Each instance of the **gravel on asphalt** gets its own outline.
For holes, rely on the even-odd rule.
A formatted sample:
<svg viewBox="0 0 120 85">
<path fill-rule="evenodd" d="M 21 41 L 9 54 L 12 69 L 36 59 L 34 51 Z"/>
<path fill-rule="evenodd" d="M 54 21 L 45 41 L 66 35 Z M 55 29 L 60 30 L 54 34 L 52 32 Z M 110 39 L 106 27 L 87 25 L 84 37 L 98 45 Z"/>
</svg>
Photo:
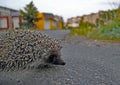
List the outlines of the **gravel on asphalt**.
<svg viewBox="0 0 120 85">
<path fill-rule="evenodd" d="M 46 68 L 29 70 L 20 71 L 12 72 L 1 72 L 0 75 L 0 85 L 120 85 L 120 65 L 119 67 L 120 61 L 120 43 L 116 43 L 102 42 L 95 40 L 90 40 L 83 37 L 76 36 L 72 37 L 68 35 L 69 31 L 47 31 L 48 35 L 54 38 L 61 39 L 59 40 L 64 39 L 63 47 L 61 53 L 62 51 L 62 58 L 66 61 L 66 65 L 64 66 L 54 66 Z M 59 36 L 57 35 L 58 33 L 59 35 Z"/>
</svg>

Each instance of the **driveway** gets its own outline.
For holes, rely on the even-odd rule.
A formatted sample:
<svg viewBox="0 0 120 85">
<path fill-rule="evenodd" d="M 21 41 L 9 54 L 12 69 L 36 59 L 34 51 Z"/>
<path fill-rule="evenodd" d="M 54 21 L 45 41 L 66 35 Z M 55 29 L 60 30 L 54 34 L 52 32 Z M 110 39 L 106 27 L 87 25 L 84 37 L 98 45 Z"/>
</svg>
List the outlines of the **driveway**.
<svg viewBox="0 0 120 85">
<path fill-rule="evenodd" d="M 47 68 L 32 70 L 21 71 L 13 72 L 1 72 L 0 75 L 0 85 L 120 85 L 120 43 L 114 43 L 102 42 L 95 40 L 90 40 L 83 37 L 76 36 L 72 37 L 68 36 L 69 31 L 67 30 L 59 31 L 45 31 L 41 32 L 44 33 L 54 38 L 59 39 L 64 39 L 63 45 L 63 49 L 61 50 L 62 54 L 62 58 L 66 61 L 66 65 L 64 66 L 55 66 Z"/>
</svg>

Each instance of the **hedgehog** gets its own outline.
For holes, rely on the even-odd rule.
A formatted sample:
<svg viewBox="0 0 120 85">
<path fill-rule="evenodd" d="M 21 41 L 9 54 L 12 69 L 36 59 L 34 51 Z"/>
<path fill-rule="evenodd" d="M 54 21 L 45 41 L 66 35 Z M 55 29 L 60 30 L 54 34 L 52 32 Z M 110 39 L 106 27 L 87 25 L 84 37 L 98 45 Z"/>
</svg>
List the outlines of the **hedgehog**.
<svg viewBox="0 0 120 85">
<path fill-rule="evenodd" d="M 21 31 L 12 31 L 14 32 L 9 31 L 0 36 L 0 69 L 3 70 L 16 70 L 28 68 L 37 68 L 41 65 L 45 66 L 48 65 L 65 65 L 65 62 L 62 60 L 61 55 L 61 49 L 62 47 L 59 41 L 55 39 L 48 37 L 50 36 L 44 35 L 38 31 L 23 30 Z"/>
</svg>

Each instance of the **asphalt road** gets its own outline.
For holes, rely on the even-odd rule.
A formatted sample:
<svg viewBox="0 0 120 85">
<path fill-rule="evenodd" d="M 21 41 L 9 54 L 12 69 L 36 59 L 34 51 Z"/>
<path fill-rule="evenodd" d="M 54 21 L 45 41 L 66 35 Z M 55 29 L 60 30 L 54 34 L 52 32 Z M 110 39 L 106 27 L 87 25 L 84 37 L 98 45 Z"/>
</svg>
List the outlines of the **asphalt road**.
<svg viewBox="0 0 120 85">
<path fill-rule="evenodd" d="M 67 37 L 63 37 L 69 33 L 68 29 L 67 31 L 63 30 L 65 31 L 46 31 L 42 32 L 54 38 L 59 39 L 63 39 L 65 38 L 65 40 L 63 44 L 62 54 L 62 58 L 65 60 L 66 64 L 65 66 L 55 66 L 47 68 L 32 70 L 28 70 L 16 72 L 1 72 L 0 75 L 0 85 L 120 85 L 120 43 L 114 43 L 102 42 L 95 40 L 96 41 L 86 39 L 86 38 L 76 36 L 72 37 L 67 36 Z"/>
</svg>

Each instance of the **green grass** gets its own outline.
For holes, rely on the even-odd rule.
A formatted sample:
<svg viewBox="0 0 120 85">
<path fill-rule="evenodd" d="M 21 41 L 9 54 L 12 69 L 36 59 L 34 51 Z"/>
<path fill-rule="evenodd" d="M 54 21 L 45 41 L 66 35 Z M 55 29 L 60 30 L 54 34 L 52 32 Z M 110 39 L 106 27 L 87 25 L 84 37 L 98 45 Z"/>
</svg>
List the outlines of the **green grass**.
<svg viewBox="0 0 120 85">
<path fill-rule="evenodd" d="M 83 28 L 73 28 L 69 30 L 71 30 L 71 34 L 73 35 L 77 35 L 76 34 L 81 36 L 85 36 L 89 38 L 95 39 L 108 40 L 120 40 L 120 22 L 116 21 L 112 22 L 111 24 L 102 26 L 99 28 L 94 28 L 96 27 L 92 28 L 87 28 L 89 27 Z"/>
<path fill-rule="evenodd" d="M 71 34 L 74 35 L 76 34 L 86 36 L 88 32 L 88 29 L 84 28 L 80 29 L 78 28 L 74 28 L 76 29 L 71 29 Z"/>
</svg>

